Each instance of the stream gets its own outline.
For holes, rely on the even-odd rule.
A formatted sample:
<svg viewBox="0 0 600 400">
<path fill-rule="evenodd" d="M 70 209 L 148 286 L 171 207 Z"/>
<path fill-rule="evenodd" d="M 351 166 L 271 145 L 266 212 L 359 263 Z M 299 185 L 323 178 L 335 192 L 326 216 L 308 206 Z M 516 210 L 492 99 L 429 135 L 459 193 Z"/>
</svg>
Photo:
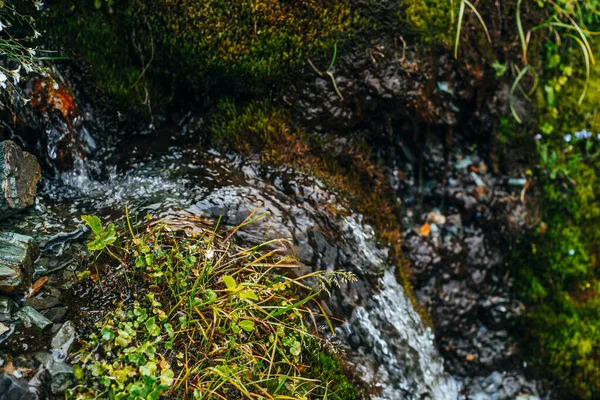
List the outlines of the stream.
<svg viewBox="0 0 600 400">
<path fill-rule="evenodd" d="M 551 397 L 544 383 L 531 379 L 511 329 L 523 308 L 510 294 L 510 278 L 507 274 L 508 246 L 503 233 L 524 225 L 524 211 L 518 207 L 519 184 L 491 173 L 478 149 L 467 149 L 456 139 L 447 184 L 430 178 L 442 176 L 434 166 L 443 164 L 442 143 L 433 143 L 425 160 L 425 182 L 408 178 L 396 188 L 404 209 L 404 253 L 414 266 L 416 299 L 431 315 L 433 327 L 426 327 L 404 292 L 394 267 L 388 264 L 388 249 L 377 242 L 373 228 L 365 223 L 362 215 L 349 208 L 341 195 L 330 190 L 324 182 L 290 168 L 266 167 L 250 158 L 203 149 L 191 140 L 194 127 L 188 119 L 172 126 L 157 139 L 154 132 L 127 132 L 120 127 L 119 121 L 77 98 L 78 114 L 65 119 L 53 110 L 21 110 L 19 124 L 5 123 L 9 138 L 38 156 L 44 172 L 36 207 L 0 223 L 1 230 L 33 235 L 39 242 L 42 255 L 36 265 L 36 277 L 49 275 L 48 283 L 35 295 L 24 301 L 52 321 L 52 325 L 42 337 L 16 323 L 0 340 L 1 363 L 11 362 L 18 373 L 0 382 L 8 390 L 0 398 L 44 398 L 59 395 L 58 373 L 42 361 L 53 344 L 56 333 L 70 318 L 78 331 L 95 320 L 109 301 L 91 290 L 79 292 L 72 280 L 81 263 L 86 234 L 79 217 L 85 214 L 100 215 L 105 222 L 122 219 L 126 204 L 133 215 L 177 219 L 185 216 L 236 227 L 254 212 L 265 215 L 239 232 L 239 240 L 254 244 L 269 238 L 291 239 L 304 273 L 316 270 L 341 270 L 353 272 L 359 280 L 351 286 L 338 288 L 323 305 L 330 314 L 347 322 L 336 325 L 336 335 L 328 339 L 344 351 L 344 358 L 373 399 L 509 399 L 530 400 Z M 410 177 L 415 165 L 399 162 L 388 167 Z M 424 236 L 419 229 L 428 221 L 429 233 Z M 50 369 L 50 378 L 41 376 L 39 370 Z M 476 187 L 485 187 L 485 193 L 478 193 Z"/>
</svg>

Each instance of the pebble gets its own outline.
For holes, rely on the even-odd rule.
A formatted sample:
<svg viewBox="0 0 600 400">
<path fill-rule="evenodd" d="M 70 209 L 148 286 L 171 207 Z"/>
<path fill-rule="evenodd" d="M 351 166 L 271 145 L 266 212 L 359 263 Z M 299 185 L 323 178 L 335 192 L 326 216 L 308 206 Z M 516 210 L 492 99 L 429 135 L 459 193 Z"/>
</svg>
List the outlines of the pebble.
<svg viewBox="0 0 600 400">
<path fill-rule="evenodd" d="M 444 225 L 446 222 L 446 217 L 440 213 L 436 211 L 431 211 L 427 216 L 427 221 L 434 224 L 439 225 Z"/>
</svg>

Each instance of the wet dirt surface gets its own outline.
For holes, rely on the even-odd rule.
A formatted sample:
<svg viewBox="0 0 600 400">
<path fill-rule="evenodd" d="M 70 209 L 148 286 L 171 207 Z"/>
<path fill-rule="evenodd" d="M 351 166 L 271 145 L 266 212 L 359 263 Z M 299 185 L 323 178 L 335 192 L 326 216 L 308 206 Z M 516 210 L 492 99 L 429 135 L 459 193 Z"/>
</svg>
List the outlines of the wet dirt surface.
<svg viewBox="0 0 600 400">
<path fill-rule="evenodd" d="M 443 182 L 443 145 L 432 141 L 432 148 L 424 162 L 423 184 L 409 188 L 406 204 L 404 250 L 411 263 L 414 274 L 414 286 L 416 299 L 430 313 L 436 334 L 436 341 L 448 372 L 455 376 L 463 385 L 461 392 L 467 398 L 481 398 L 500 399 L 529 395 L 549 396 L 547 382 L 535 381 L 520 350 L 520 344 L 515 328 L 526 308 L 516 299 L 510 274 L 511 240 L 527 227 L 528 219 L 522 200 L 526 193 L 527 177 L 516 168 L 510 176 L 494 175 L 487 166 L 484 148 L 467 150 L 457 140 L 450 159 L 447 181 Z"/>
</svg>

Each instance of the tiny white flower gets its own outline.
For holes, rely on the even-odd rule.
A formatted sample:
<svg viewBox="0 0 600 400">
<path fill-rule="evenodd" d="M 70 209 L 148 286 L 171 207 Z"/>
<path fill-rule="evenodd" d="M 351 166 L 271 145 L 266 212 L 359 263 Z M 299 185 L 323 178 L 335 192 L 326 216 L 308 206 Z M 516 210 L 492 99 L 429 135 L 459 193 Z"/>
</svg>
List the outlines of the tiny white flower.
<svg viewBox="0 0 600 400">
<path fill-rule="evenodd" d="M 36 54 L 36 50 L 31 48 L 28 48 L 27 50 L 30 56 L 35 56 Z"/>
<path fill-rule="evenodd" d="M 0 22 L 0 31 L 1 31 L 5 28 L 8 26 L 6 25 L 1 21 Z"/>
<path fill-rule="evenodd" d="M 16 70 L 11 70 L 10 72 L 13 77 L 14 83 L 15 85 L 19 83 L 21 75 L 20 74 L 21 65 L 20 64 Z"/>
<path fill-rule="evenodd" d="M 6 83 L 7 79 L 6 75 L 2 72 L 0 72 L 0 87 L 6 89 Z"/>
<path fill-rule="evenodd" d="M 23 66 L 25 70 L 26 74 L 32 73 L 33 69 L 30 64 L 26 63 L 24 64 L 23 65 Z"/>
<path fill-rule="evenodd" d="M 212 248 L 209 248 L 205 254 L 207 259 L 211 260 L 214 256 L 214 252 Z"/>
<path fill-rule="evenodd" d="M 34 30 L 33 39 L 36 39 L 42 36 L 41 33 L 36 30 Z"/>
</svg>

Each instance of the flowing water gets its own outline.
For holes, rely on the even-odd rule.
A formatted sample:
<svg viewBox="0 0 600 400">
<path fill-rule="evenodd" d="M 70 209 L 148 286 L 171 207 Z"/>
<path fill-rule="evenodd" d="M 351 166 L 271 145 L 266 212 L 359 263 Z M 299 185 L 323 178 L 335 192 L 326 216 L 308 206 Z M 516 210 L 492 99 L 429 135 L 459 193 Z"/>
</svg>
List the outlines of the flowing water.
<svg viewBox="0 0 600 400">
<path fill-rule="evenodd" d="M 264 167 L 254 160 L 213 150 L 203 150 L 180 139 L 192 128 L 185 124 L 173 126 L 170 133 L 157 138 L 151 133 L 132 135 L 119 129 L 118 122 L 95 113 L 91 106 L 81 107 L 86 110 L 66 122 L 50 111 L 22 112 L 26 128 L 13 126 L 12 137 L 39 155 L 46 170 L 40 194 L 41 200 L 35 210 L 3 223 L 3 230 L 11 229 L 37 235 L 43 242 L 44 253 L 50 260 L 47 269 L 56 268 L 57 262 L 52 260 L 77 246 L 84 234 L 78 217 L 83 214 L 95 214 L 107 219 L 121 219 L 125 205 L 139 215 L 149 214 L 156 218 L 175 218 L 184 214 L 233 226 L 242 222 L 252 213 L 265 215 L 239 232 L 240 239 L 252 243 L 271 238 L 286 238 L 293 241 L 297 256 L 305 272 L 316 270 L 341 270 L 353 272 L 359 279 L 355 284 L 335 290 L 324 305 L 332 315 L 346 321 L 336 327 L 336 335 L 330 339 L 345 352 L 345 359 L 365 385 L 373 399 L 488 399 L 513 398 L 525 389 L 524 396 L 535 393 L 535 386 L 529 391 L 526 383 L 518 386 L 517 393 L 502 392 L 503 372 L 494 370 L 493 365 L 483 375 L 467 378 L 456 368 L 451 368 L 455 376 L 446 373 L 444 360 L 438 350 L 439 343 L 430 328 L 424 326 L 399 282 L 395 268 L 388 264 L 388 250 L 376 241 L 374 232 L 359 213 L 347 207 L 345 199 L 317 179 L 288 168 Z M 407 233 L 409 255 L 413 258 L 424 245 Z M 427 289 L 421 285 L 416 293 L 422 298 Z M 31 135 L 31 131 L 46 132 L 47 136 Z M 67 169 L 56 160 L 69 160 Z M 92 311 L 101 305 L 83 306 Z"/>
</svg>

